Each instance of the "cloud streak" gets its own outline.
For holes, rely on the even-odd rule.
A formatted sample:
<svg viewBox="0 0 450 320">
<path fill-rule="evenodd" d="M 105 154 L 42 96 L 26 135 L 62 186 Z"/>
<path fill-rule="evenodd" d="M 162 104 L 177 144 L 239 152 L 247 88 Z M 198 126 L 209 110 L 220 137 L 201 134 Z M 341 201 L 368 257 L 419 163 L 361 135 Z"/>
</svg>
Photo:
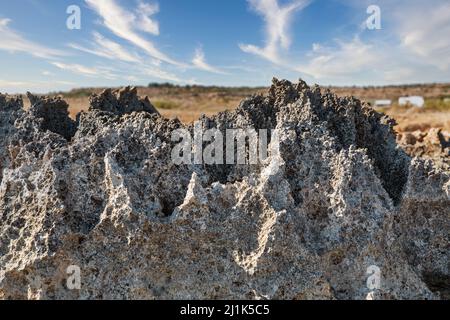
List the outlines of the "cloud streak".
<svg viewBox="0 0 450 320">
<path fill-rule="evenodd" d="M 327 47 L 317 44 L 313 44 L 313 48 L 309 55 L 310 58 L 307 64 L 296 68 L 297 71 L 305 73 L 318 79 L 338 77 L 349 77 L 365 70 L 369 67 L 374 67 L 378 64 L 384 62 L 384 55 L 371 44 L 362 42 L 358 36 L 347 42 L 336 40 L 337 47 Z"/>
<path fill-rule="evenodd" d="M 0 19 L 0 35 L 1 39 L 0 44 L 0 50 L 16 53 L 14 52 L 21 52 L 26 53 L 39 58 L 56 58 L 61 57 L 67 55 L 64 52 L 50 48 L 29 40 L 24 37 L 16 31 L 9 27 L 11 20 L 9 19 Z"/>
<path fill-rule="evenodd" d="M 101 57 L 113 60 L 117 60 L 134 63 L 139 63 L 142 61 L 140 57 L 135 54 L 130 53 L 123 47 L 119 44 L 113 41 L 106 38 L 97 32 L 93 32 L 93 36 L 94 40 L 93 44 L 93 48 L 87 48 L 83 46 L 76 44 L 69 44 L 68 46 L 74 49 L 81 51 Z"/>
<path fill-rule="evenodd" d="M 278 0 L 248 0 L 249 3 L 254 11 L 263 17 L 265 24 L 266 45 L 262 48 L 251 44 L 240 44 L 239 47 L 244 52 L 257 55 L 276 64 L 281 64 L 282 62 L 280 55 L 280 51 L 289 49 L 291 44 L 290 27 L 295 12 L 304 9 L 310 2 L 310 0 L 295 0 L 283 6 L 279 5 Z"/>
<path fill-rule="evenodd" d="M 59 62 L 52 62 L 52 65 L 62 70 L 69 71 L 73 73 L 78 74 L 85 76 L 98 78 L 115 79 L 118 77 L 115 74 L 111 73 L 111 71 L 105 68 L 88 67 L 78 64 L 70 64 Z"/>
<path fill-rule="evenodd" d="M 131 81 L 136 81 L 140 78 L 135 75 L 142 75 L 146 77 L 152 77 L 167 81 L 171 81 L 179 83 L 184 83 L 191 82 L 191 80 L 187 81 L 183 80 L 173 73 L 161 69 L 156 61 L 150 61 L 150 63 L 143 58 L 134 53 L 127 52 L 127 49 L 115 42 L 104 37 L 99 32 L 93 32 L 94 41 L 89 48 L 76 44 L 69 44 L 68 46 L 74 49 L 90 54 L 116 61 L 119 60 L 125 62 L 126 71 L 122 72 L 128 74 L 122 78 Z M 79 65 L 68 65 L 60 63 L 52 63 L 61 69 L 70 71 L 87 76 L 93 76 L 98 70 L 94 68 L 89 68 Z M 122 71 L 116 69 L 115 72 L 117 73 Z"/>
<path fill-rule="evenodd" d="M 312 44 L 312 49 L 294 62 L 289 53 L 291 44 L 290 25 L 295 13 L 306 7 L 310 1 L 292 1 L 284 6 L 280 6 L 281 0 L 248 0 L 253 10 L 263 17 L 265 23 L 266 43 L 264 47 L 258 47 L 254 45 L 239 45 L 242 51 L 262 57 L 282 69 L 282 72 L 297 72 L 329 84 L 344 83 L 375 83 L 379 84 L 420 82 L 432 79 L 449 79 L 450 57 L 450 5 L 447 0 L 431 0 L 427 3 L 417 0 L 401 0 L 395 1 L 381 0 L 377 2 L 381 8 L 383 27 L 382 31 L 368 31 L 359 24 L 354 33 L 333 41 Z M 368 5 L 373 3 L 369 0 L 349 1 L 354 6 L 353 10 L 365 12 Z"/>
<path fill-rule="evenodd" d="M 450 66 L 450 2 L 446 1 L 438 1 L 423 3 L 417 3 L 413 6 L 409 3 L 402 8 L 399 6 L 397 10 L 396 20 L 398 25 L 396 28 L 397 33 L 404 47 L 426 61 L 442 70 L 449 70 Z"/>
<path fill-rule="evenodd" d="M 195 67 L 201 70 L 209 72 L 224 75 L 229 74 L 207 63 L 205 59 L 205 55 L 202 49 L 201 48 L 197 48 L 195 54 L 194 59 L 193 57 L 192 63 Z"/>
<path fill-rule="evenodd" d="M 142 31 L 155 35 L 160 35 L 159 27 L 159 23 L 150 17 L 159 12 L 159 5 L 156 3 L 145 3 L 141 1 L 138 6 L 137 11 L 137 28 Z"/>
<path fill-rule="evenodd" d="M 172 65 L 182 66 L 185 65 L 172 59 L 155 47 L 153 43 L 140 35 L 138 31 L 141 31 L 155 35 L 159 35 L 159 27 L 156 21 L 152 20 L 151 16 L 157 12 L 157 7 L 147 4 L 141 3 L 138 10 L 139 14 L 128 11 L 120 6 L 113 0 L 85 0 L 88 6 L 98 14 L 103 20 L 104 26 L 117 36 L 129 42 L 143 50 L 149 55 L 155 59 L 159 60 Z"/>
<path fill-rule="evenodd" d="M 72 88 L 78 84 L 68 81 L 61 80 L 43 81 L 16 81 L 6 80 L 0 79 L 0 92 L 18 93 L 22 93 L 31 90 L 44 93 L 55 90 L 55 85 L 61 86 L 67 89 Z"/>
</svg>

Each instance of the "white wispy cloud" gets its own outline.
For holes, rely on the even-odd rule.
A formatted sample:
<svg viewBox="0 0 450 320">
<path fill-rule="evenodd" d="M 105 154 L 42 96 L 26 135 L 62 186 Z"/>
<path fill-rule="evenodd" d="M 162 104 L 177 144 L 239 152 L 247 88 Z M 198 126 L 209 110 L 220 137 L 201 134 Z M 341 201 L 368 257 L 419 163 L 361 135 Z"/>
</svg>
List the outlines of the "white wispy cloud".
<svg viewBox="0 0 450 320">
<path fill-rule="evenodd" d="M 145 3 L 141 1 L 138 6 L 136 12 L 138 17 L 137 22 L 137 27 L 141 30 L 150 34 L 159 35 L 160 31 L 159 30 L 159 23 L 155 20 L 150 17 L 154 15 L 159 12 L 159 3 Z"/>
<path fill-rule="evenodd" d="M 5 80 L 0 79 L 0 88 L 2 88 L 1 91 L 7 91 L 4 89 L 13 88 L 26 88 L 27 86 L 34 85 L 32 82 L 19 81 L 15 81 Z"/>
<path fill-rule="evenodd" d="M 137 54 L 128 52 L 124 47 L 117 43 L 111 40 L 106 38 L 99 33 L 94 31 L 93 34 L 94 41 L 92 44 L 92 48 L 87 48 L 81 45 L 72 43 L 68 45 L 70 47 L 74 49 L 78 50 L 112 60 L 118 60 L 135 63 L 139 63 L 143 60 Z"/>
<path fill-rule="evenodd" d="M 8 80 L 0 79 L 0 92 L 7 92 L 11 94 L 19 93 L 23 93 L 31 90 L 35 92 L 39 92 L 44 93 L 56 90 L 55 89 L 55 85 L 57 85 L 61 88 L 70 89 L 77 85 L 76 83 L 68 81 L 61 80 L 43 81 L 20 81 Z"/>
<path fill-rule="evenodd" d="M 335 40 L 312 44 L 312 49 L 306 54 L 293 59 L 289 52 L 291 43 L 290 24 L 296 12 L 306 7 L 310 1 L 292 1 L 282 6 L 281 0 L 248 0 L 252 8 L 264 18 L 266 34 L 265 47 L 245 44 L 239 47 L 245 52 L 260 56 L 274 64 L 284 72 L 299 72 L 304 76 L 330 83 L 391 83 L 426 81 L 430 79 L 449 79 L 450 54 L 450 3 L 446 0 L 432 0 L 425 2 L 418 0 L 399 0 L 394 2 L 389 0 L 378 0 L 377 4 L 381 7 L 383 26 L 383 32 L 367 30 L 361 27 L 366 25 L 365 21 L 355 28 L 354 35 Z M 348 0 L 355 10 L 365 12 L 368 6 L 374 3 L 370 0 Z"/>
<path fill-rule="evenodd" d="M 127 49 L 117 43 L 106 38 L 97 32 L 93 32 L 94 42 L 91 44 L 92 48 L 87 48 L 77 44 L 69 44 L 69 47 L 91 54 L 101 57 L 113 60 L 120 60 L 126 63 L 121 70 L 119 69 L 110 70 L 110 77 L 115 77 L 115 74 L 120 73 L 124 75 L 120 78 L 130 81 L 136 82 L 140 79 L 139 75 L 156 78 L 167 81 L 171 81 L 179 83 L 185 83 L 190 82 L 182 79 L 173 73 L 161 69 L 158 61 L 150 59 L 145 59 L 137 55 L 138 54 L 128 52 Z M 97 69 L 84 67 L 79 65 L 67 65 L 59 63 L 56 65 L 62 69 L 69 70 L 76 73 L 91 76 L 98 71 Z"/>
<path fill-rule="evenodd" d="M 336 40 L 336 46 L 330 47 L 324 46 L 317 43 L 313 44 L 311 52 L 307 55 L 309 59 L 307 63 L 296 68 L 297 71 L 305 73 L 318 79 L 340 77 L 348 77 L 367 70 L 367 68 L 374 68 L 384 62 L 384 54 L 380 51 L 372 44 L 361 41 L 358 36 L 347 42 L 340 40 Z"/>
<path fill-rule="evenodd" d="M 405 79 L 410 79 L 409 83 L 410 82 L 415 82 L 415 76 L 417 80 L 418 79 L 416 76 L 416 72 L 413 68 L 405 66 L 402 66 L 398 67 L 394 67 L 384 71 L 383 74 L 383 79 L 389 83 L 400 83 L 405 82 Z M 423 81 L 427 81 L 424 78 Z"/>
<path fill-rule="evenodd" d="M 278 64 L 282 62 L 280 55 L 280 51 L 289 49 L 291 43 L 290 26 L 294 16 L 294 13 L 306 7 L 310 2 L 310 0 L 296 0 L 282 6 L 278 2 L 278 0 L 248 0 L 251 6 L 257 13 L 263 17 L 265 24 L 265 30 L 266 38 L 264 47 L 260 47 L 248 44 L 240 44 L 239 46 L 242 51 L 260 56 L 274 63 Z"/>
<path fill-rule="evenodd" d="M 192 64 L 198 69 L 213 73 L 225 75 L 228 74 L 222 70 L 207 63 L 205 57 L 205 55 L 201 47 L 200 47 L 196 49 L 194 59 L 193 57 Z"/>
<path fill-rule="evenodd" d="M 162 70 L 162 69 L 154 67 L 146 67 L 141 70 L 141 72 L 146 76 L 148 76 L 158 78 L 162 80 L 170 81 L 178 83 L 185 83 L 190 82 L 180 78 L 180 77 L 173 73 L 166 71 Z"/>
<path fill-rule="evenodd" d="M 52 62 L 53 65 L 59 69 L 86 76 L 91 77 L 110 79 L 115 79 L 118 77 L 110 71 L 112 69 L 97 67 L 87 67 L 79 64 L 56 62 Z"/>
<path fill-rule="evenodd" d="M 120 6 L 115 0 L 85 0 L 88 6 L 96 12 L 103 20 L 103 25 L 117 36 L 128 41 L 143 50 L 149 55 L 155 59 L 177 66 L 185 65 L 172 59 L 162 52 L 150 41 L 142 36 L 138 31 L 141 31 L 155 35 L 159 35 L 159 25 L 150 17 L 157 12 L 157 7 L 147 4 L 141 2 L 137 10 L 138 13 L 129 11 Z"/>
<path fill-rule="evenodd" d="M 25 53 L 41 58 L 55 58 L 60 57 L 66 55 L 64 52 L 44 46 L 35 42 L 29 40 L 16 31 L 9 27 L 11 20 L 6 18 L 4 19 L 0 19 L 0 50 L 16 53 L 14 52 L 21 52 Z"/>
<path fill-rule="evenodd" d="M 442 70 L 449 70 L 450 66 L 450 2 L 447 0 L 432 0 L 428 2 L 418 2 L 413 1 L 403 6 L 397 6 L 395 12 L 396 31 L 404 47 L 425 61 L 437 67 Z"/>
<path fill-rule="evenodd" d="M 375 3 L 380 7 L 383 29 L 371 31 L 363 28 L 356 31 L 366 39 L 360 41 L 355 52 L 351 50 L 346 50 L 349 46 L 336 45 L 328 48 L 334 58 L 332 63 L 338 67 L 330 70 L 335 72 L 334 77 L 347 77 L 347 81 L 360 82 L 363 75 L 369 74 L 373 82 L 377 81 L 382 84 L 423 82 L 432 81 L 450 81 L 450 23 L 450 2 L 446 0 L 430 0 L 426 2 L 419 0 L 379 0 Z M 302 65 L 302 70 L 307 70 L 318 78 L 323 77 L 328 73 L 328 79 L 333 79 L 331 73 L 327 72 L 326 64 L 322 67 L 313 61 L 314 57 L 309 57 L 309 63 Z M 364 11 L 369 5 L 373 4 L 373 0 L 349 0 L 347 3 L 352 5 L 354 10 Z M 339 63 L 343 66 L 349 66 L 349 70 L 339 68 Z M 369 52 L 364 52 L 366 48 L 370 48 Z M 362 26 L 366 25 L 364 20 Z"/>
<path fill-rule="evenodd" d="M 406 53 L 413 54 L 422 59 L 422 62 L 436 66 L 443 70 L 450 68 L 450 2 L 447 0 L 430 0 L 426 1 L 420 0 L 377 0 L 376 3 L 381 9 L 381 16 L 383 28 L 383 32 L 395 37 L 401 47 L 395 49 L 405 49 Z M 348 0 L 356 10 L 364 10 L 369 5 L 375 2 L 372 0 Z"/>
<path fill-rule="evenodd" d="M 289 24 L 295 11 L 303 8 L 308 4 L 307 0 L 286 4 L 284 13 L 279 13 L 282 9 L 276 0 L 248 0 L 254 9 L 265 18 L 266 30 L 266 46 L 262 48 L 251 45 L 240 45 L 243 51 L 261 56 L 288 72 L 294 71 L 321 81 L 331 83 L 403 83 L 426 81 L 433 79 L 449 79 L 450 59 L 450 8 L 449 0 L 431 0 L 426 3 L 419 0 L 399 0 L 394 2 L 387 0 L 381 0 L 377 2 L 381 8 L 383 27 L 382 32 L 356 28 L 353 36 L 334 40 L 334 42 L 314 43 L 308 54 L 298 57 L 297 61 L 292 61 L 288 52 L 291 42 L 289 34 Z M 373 1 L 369 0 L 351 1 L 356 9 L 364 12 Z M 282 20 L 277 22 L 277 16 Z"/>
</svg>

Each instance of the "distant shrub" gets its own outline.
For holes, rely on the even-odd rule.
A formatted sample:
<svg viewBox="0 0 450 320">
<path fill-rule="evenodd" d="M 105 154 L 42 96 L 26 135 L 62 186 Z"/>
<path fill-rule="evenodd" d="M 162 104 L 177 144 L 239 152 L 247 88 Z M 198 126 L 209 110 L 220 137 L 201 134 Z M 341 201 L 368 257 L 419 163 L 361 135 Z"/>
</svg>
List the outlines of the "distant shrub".
<svg viewBox="0 0 450 320">
<path fill-rule="evenodd" d="M 78 89 L 74 89 L 68 92 L 60 93 L 59 94 L 66 98 L 83 98 L 90 97 L 94 92 L 94 90 L 92 89 L 85 88 L 82 88 Z"/>
<path fill-rule="evenodd" d="M 450 101 L 448 101 L 444 99 L 426 99 L 425 104 L 425 108 L 429 110 L 442 111 L 446 112 L 450 112 Z"/>
<path fill-rule="evenodd" d="M 181 105 L 173 101 L 159 100 L 155 100 L 157 101 L 152 101 L 152 104 L 158 109 L 168 110 L 179 109 Z"/>
<path fill-rule="evenodd" d="M 148 86 L 150 88 L 171 88 L 178 87 L 178 86 L 171 83 L 165 82 L 167 83 L 159 83 L 155 82 L 153 83 L 149 83 Z"/>
</svg>

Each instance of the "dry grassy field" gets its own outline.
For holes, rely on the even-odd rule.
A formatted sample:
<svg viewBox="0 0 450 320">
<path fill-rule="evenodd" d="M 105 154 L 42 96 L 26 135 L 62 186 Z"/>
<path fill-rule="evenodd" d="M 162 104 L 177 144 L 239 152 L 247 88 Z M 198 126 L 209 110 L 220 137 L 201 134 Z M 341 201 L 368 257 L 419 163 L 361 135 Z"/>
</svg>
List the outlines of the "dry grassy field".
<svg viewBox="0 0 450 320">
<path fill-rule="evenodd" d="M 385 113 L 395 119 L 398 124 L 396 129 L 400 132 L 406 132 L 418 130 L 425 131 L 433 127 L 450 131 L 450 102 L 445 102 L 450 96 L 450 84 L 429 84 L 423 85 L 376 87 L 328 87 L 323 89 L 328 89 L 340 96 L 351 95 L 370 103 L 377 99 L 390 99 L 395 102 L 391 107 L 378 109 L 378 111 Z M 169 85 L 153 85 L 148 87 L 138 87 L 138 93 L 142 96 L 148 96 L 163 116 L 170 118 L 178 118 L 183 122 L 187 123 L 197 120 L 202 114 L 211 115 L 219 112 L 236 108 L 243 99 L 257 93 L 265 92 L 268 88 L 234 88 L 191 86 L 181 87 Z M 101 92 L 102 88 L 89 88 L 87 89 L 75 89 L 69 92 L 61 92 L 52 94 L 61 96 L 70 104 L 70 111 L 72 118 L 79 112 L 87 109 L 89 105 L 89 95 Z M 401 107 L 396 104 L 399 96 L 418 95 L 425 97 L 426 103 L 425 108 Z"/>
</svg>

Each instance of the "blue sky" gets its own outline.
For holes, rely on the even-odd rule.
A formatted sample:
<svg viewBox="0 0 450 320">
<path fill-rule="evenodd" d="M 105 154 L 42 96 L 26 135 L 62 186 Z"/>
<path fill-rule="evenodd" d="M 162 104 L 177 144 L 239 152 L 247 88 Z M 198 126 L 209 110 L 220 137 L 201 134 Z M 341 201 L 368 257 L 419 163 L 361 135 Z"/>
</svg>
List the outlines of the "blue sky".
<svg viewBox="0 0 450 320">
<path fill-rule="evenodd" d="M 303 77 L 307 82 L 325 85 L 376 85 L 427 82 L 450 82 L 450 2 L 446 0 L 241 0 L 62 0 L 56 1 L 32 0 L 0 1 L 0 92 L 20 93 L 25 91 L 44 92 L 91 86 L 145 85 L 151 82 L 236 86 L 267 86 L 273 76 L 295 80 Z M 369 30 L 366 25 L 367 9 L 371 4 L 380 7 L 381 29 Z M 65 24 L 69 16 L 66 11 L 70 5 L 79 6 L 81 14 L 81 29 L 69 30 Z"/>
</svg>

